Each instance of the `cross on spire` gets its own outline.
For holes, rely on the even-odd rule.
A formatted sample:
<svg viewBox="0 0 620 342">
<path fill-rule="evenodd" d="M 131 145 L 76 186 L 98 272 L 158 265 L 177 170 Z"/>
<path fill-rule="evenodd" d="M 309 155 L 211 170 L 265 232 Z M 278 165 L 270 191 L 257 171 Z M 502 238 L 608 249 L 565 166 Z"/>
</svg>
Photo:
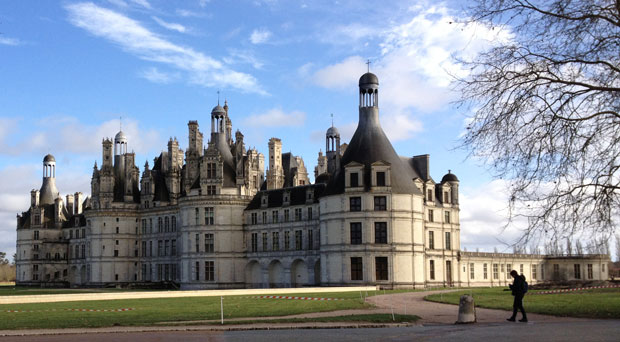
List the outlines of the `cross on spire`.
<svg viewBox="0 0 620 342">
<path fill-rule="evenodd" d="M 329 114 L 331 115 L 332 127 L 334 126 L 334 122 L 333 117 L 334 117 L 333 113 Z"/>
<path fill-rule="evenodd" d="M 364 64 L 367 64 L 367 72 L 369 72 L 369 67 L 371 63 L 372 62 L 368 59 L 366 63 Z"/>
<path fill-rule="evenodd" d="M 217 91 L 218 99 L 218 106 L 220 103 L 220 90 Z"/>
</svg>

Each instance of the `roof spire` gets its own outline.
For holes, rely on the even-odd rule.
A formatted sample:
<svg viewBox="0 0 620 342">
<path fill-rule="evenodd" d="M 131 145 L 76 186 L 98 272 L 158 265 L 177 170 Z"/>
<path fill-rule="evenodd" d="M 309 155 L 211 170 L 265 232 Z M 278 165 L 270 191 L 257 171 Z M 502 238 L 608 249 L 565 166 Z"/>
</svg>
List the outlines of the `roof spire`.
<svg viewBox="0 0 620 342">
<path fill-rule="evenodd" d="M 330 114 L 331 116 L 332 125 L 330 126 L 334 127 L 334 122 L 333 117 L 334 117 L 333 113 Z"/>
<path fill-rule="evenodd" d="M 219 88 L 217 92 L 218 98 L 218 105 L 220 105 L 220 92 Z"/>
<path fill-rule="evenodd" d="M 119 131 L 122 131 L 122 116 L 119 116 Z"/>
<path fill-rule="evenodd" d="M 366 63 L 367 65 L 367 72 L 369 72 L 369 67 L 371 63 L 372 62 L 368 59 Z"/>
</svg>

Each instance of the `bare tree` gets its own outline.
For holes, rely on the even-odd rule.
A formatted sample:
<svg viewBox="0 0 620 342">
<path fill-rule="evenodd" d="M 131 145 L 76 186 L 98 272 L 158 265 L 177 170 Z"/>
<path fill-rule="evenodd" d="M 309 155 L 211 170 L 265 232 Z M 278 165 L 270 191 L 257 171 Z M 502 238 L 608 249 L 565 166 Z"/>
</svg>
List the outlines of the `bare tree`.
<svg viewBox="0 0 620 342">
<path fill-rule="evenodd" d="M 509 181 L 511 220 L 518 216 L 527 216 L 529 226 L 521 241 L 543 236 L 563 238 L 582 233 L 592 236 L 610 236 L 614 233 L 620 205 L 620 0 L 475 0 L 469 12 L 470 24 L 483 25 L 509 32 L 507 43 L 498 43 L 471 59 L 459 61 L 470 71 L 467 77 L 456 80 L 456 86 L 462 94 L 459 104 L 474 111 L 462 144 L 471 151 L 471 156 L 484 160 L 494 171 L 496 177 Z"/>
</svg>

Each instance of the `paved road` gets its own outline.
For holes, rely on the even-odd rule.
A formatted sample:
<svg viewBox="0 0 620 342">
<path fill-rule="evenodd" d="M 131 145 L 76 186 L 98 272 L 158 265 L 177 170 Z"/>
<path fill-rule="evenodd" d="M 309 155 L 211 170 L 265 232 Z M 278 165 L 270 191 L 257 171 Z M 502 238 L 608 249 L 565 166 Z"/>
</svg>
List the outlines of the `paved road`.
<svg viewBox="0 0 620 342">
<path fill-rule="evenodd" d="M 289 341 L 303 342 L 318 341 L 337 341 L 341 342 L 352 341 L 451 341 L 460 342 L 496 340 L 504 342 L 543 341 L 547 342 L 556 341 L 617 341 L 620 334 L 620 323 L 616 320 L 593 320 L 578 322 L 554 322 L 519 324 L 515 323 L 502 323 L 467 325 L 438 325 L 373 329 L 319 329 L 297 330 L 276 330 L 216 331 L 188 331 L 132 333 L 59 335 L 10 337 L 0 338 L 1 342 L 18 341 L 74 342 L 81 341 L 95 342 L 106 341 L 132 342 L 151 341 L 213 341 L 240 342 L 255 341 L 260 342 Z"/>
</svg>

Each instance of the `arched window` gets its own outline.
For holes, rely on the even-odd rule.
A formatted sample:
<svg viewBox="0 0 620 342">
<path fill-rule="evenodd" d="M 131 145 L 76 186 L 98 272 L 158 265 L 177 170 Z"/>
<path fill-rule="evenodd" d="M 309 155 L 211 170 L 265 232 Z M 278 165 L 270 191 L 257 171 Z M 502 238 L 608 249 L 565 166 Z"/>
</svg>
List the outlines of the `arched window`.
<svg viewBox="0 0 620 342">
<path fill-rule="evenodd" d="M 169 218 L 167 215 L 165 218 L 165 232 L 169 232 Z"/>
</svg>

